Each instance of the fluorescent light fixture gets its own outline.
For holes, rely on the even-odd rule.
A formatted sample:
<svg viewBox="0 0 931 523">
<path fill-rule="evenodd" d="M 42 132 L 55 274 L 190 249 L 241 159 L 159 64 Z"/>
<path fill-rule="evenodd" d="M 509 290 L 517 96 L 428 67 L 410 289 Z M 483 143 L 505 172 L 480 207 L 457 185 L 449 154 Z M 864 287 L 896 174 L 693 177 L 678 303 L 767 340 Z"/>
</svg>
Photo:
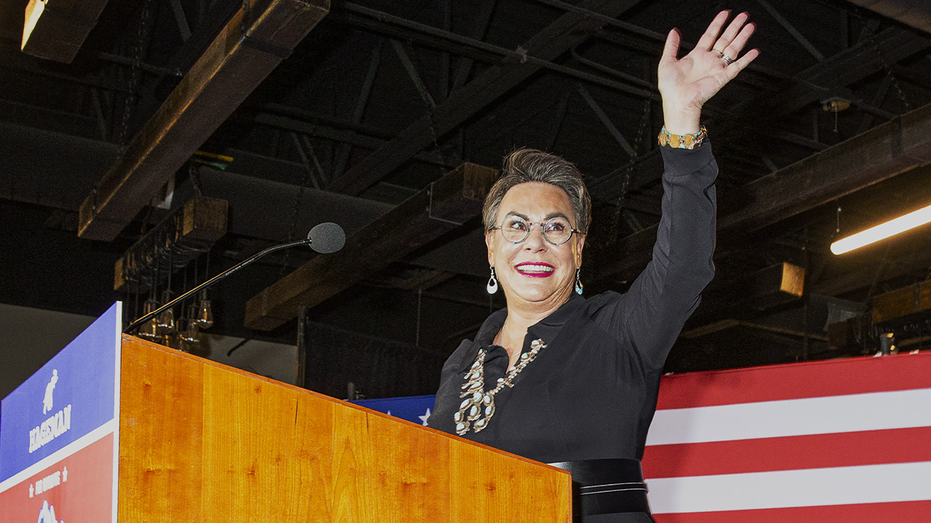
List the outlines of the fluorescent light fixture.
<svg viewBox="0 0 931 523">
<path fill-rule="evenodd" d="M 832 243 L 831 250 L 836 256 L 892 236 L 931 222 L 931 205 L 889 221 Z"/>
</svg>

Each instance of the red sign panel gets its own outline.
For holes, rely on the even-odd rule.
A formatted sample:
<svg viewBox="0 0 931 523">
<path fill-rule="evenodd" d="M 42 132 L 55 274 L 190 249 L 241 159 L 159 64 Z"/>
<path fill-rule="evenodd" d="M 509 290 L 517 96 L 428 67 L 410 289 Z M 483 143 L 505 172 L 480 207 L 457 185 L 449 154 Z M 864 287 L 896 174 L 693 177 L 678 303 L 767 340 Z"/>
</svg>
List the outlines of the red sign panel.
<svg viewBox="0 0 931 523">
<path fill-rule="evenodd" d="M 113 520 L 113 504 L 114 437 L 111 433 L 0 493 L 0 523 L 27 522 L 49 523 L 70 522 L 100 522 Z"/>
</svg>

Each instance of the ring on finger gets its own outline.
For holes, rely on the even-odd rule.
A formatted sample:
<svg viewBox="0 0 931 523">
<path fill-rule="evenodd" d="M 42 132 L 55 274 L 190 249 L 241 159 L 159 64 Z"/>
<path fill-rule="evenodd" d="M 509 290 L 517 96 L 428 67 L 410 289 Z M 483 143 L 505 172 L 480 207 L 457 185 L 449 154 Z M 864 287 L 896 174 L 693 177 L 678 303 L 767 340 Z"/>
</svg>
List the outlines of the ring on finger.
<svg viewBox="0 0 931 523">
<path fill-rule="evenodd" d="M 722 53 L 721 58 L 721 59 L 724 63 L 726 67 L 727 66 L 734 62 L 734 60 L 725 54 Z"/>
<path fill-rule="evenodd" d="M 724 52 L 716 48 L 711 49 L 720 56 L 719 57 L 723 58 L 725 56 Z"/>
</svg>

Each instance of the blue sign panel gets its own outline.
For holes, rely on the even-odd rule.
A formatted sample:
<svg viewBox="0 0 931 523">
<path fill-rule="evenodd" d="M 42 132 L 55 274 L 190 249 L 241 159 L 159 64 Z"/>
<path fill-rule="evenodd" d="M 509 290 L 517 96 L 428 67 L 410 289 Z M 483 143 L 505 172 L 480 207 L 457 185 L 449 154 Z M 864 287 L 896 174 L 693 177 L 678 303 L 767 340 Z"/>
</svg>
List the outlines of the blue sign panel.
<svg viewBox="0 0 931 523">
<path fill-rule="evenodd" d="M 118 353 L 120 345 L 121 314 L 118 302 L 2 401 L 0 425 L 0 483 L 110 421 L 115 419 L 115 403 Z"/>
<path fill-rule="evenodd" d="M 426 421 L 432 411 L 435 401 L 435 395 L 406 397 L 381 399 L 359 400 L 351 402 L 361 406 L 420 424 L 427 425 Z"/>
</svg>

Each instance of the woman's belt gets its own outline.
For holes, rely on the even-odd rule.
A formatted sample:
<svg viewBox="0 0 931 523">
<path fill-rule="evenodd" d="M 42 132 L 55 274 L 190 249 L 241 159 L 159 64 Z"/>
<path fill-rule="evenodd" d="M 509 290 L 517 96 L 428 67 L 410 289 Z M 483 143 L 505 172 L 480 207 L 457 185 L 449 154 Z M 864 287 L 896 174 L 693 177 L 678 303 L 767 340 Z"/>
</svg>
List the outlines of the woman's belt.
<svg viewBox="0 0 931 523">
<path fill-rule="evenodd" d="M 596 459 L 551 463 L 549 465 L 571 472 L 573 486 L 574 512 L 581 515 L 589 515 L 632 512 L 650 513 L 646 495 L 647 488 L 643 478 L 640 461 L 633 459 Z"/>
</svg>

